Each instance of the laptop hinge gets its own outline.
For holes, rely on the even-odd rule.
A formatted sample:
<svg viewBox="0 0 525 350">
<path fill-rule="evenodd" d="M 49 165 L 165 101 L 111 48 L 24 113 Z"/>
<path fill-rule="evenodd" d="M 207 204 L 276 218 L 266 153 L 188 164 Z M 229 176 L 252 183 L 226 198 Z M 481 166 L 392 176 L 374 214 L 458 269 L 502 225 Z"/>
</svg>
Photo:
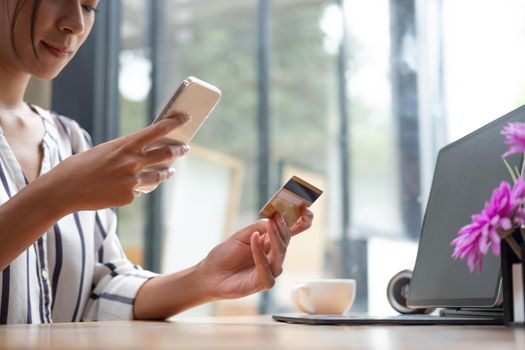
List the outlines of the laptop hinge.
<svg viewBox="0 0 525 350">
<path fill-rule="evenodd" d="M 503 318 L 503 308 L 444 308 L 439 311 L 440 316 L 453 317 L 455 316 L 460 317 L 486 317 Z"/>
</svg>

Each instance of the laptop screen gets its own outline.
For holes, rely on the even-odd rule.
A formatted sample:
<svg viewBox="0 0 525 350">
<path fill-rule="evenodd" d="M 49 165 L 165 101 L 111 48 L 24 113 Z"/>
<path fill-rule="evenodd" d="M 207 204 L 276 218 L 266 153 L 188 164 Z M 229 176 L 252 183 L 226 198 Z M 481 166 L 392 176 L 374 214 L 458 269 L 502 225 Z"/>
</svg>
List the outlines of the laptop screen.
<svg viewBox="0 0 525 350">
<path fill-rule="evenodd" d="M 509 122 L 525 122 L 525 106 L 522 106 L 472 133 L 441 149 L 438 156 L 430 194 L 423 222 L 419 246 L 407 303 L 412 306 L 461 307 L 486 307 L 494 305 L 498 295 L 500 280 L 500 268 L 499 257 L 493 256 L 491 251 L 485 256 L 482 273 L 474 272 L 470 273 L 466 262 L 452 259 L 453 247 L 449 244 L 456 236 L 459 229 L 470 222 L 472 214 L 481 212 L 485 201 L 490 199 L 493 190 L 502 180 L 512 181 L 502 160 L 501 156 L 507 149 L 500 131 Z M 522 158 L 518 155 L 513 155 L 507 159 L 512 166 L 519 166 Z"/>
</svg>

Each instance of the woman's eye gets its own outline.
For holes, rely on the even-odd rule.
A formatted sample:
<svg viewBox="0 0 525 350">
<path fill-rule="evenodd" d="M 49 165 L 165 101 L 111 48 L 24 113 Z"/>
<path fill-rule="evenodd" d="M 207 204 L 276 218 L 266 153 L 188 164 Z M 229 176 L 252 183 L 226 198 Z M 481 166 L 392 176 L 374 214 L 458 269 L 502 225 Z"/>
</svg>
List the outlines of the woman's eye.
<svg viewBox="0 0 525 350">
<path fill-rule="evenodd" d="M 87 5 L 84 5 L 82 6 L 85 12 L 94 14 L 95 13 L 99 11 L 95 8 L 95 7 Z"/>
</svg>

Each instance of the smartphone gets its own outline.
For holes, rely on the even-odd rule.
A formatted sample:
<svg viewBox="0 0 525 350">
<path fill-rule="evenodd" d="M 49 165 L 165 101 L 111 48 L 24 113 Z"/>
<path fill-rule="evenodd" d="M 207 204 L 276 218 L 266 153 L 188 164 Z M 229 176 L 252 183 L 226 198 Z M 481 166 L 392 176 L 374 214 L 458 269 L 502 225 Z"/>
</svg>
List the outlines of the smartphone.
<svg viewBox="0 0 525 350">
<path fill-rule="evenodd" d="M 185 114 L 191 116 L 192 119 L 184 125 L 174 130 L 150 146 L 148 149 L 161 147 L 168 144 L 188 144 L 193 138 L 199 129 L 219 102 L 221 97 L 221 91 L 216 87 L 206 82 L 191 76 L 184 80 L 163 109 L 153 122 L 154 123 L 177 114 Z"/>
<path fill-rule="evenodd" d="M 177 114 L 185 114 L 191 116 L 191 120 L 184 125 L 175 129 L 168 134 L 145 147 L 144 151 L 150 150 L 162 147 L 166 145 L 183 144 L 188 144 L 193 138 L 196 133 L 219 102 L 221 95 L 221 91 L 216 87 L 195 77 L 190 76 L 184 80 L 160 113 L 153 122 L 154 123 Z M 154 190 L 158 186 L 139 186 L 135 190 L 144 193 L 148 193 Z M 169 164 L 161 164 L 151 169 L 146 169 L 147 172 L 158 168 L 164 168 L 169 166 Z"/>
<path fill-rule="evenodd" d="M 276 212 L 280 212 L 283 216 L 288 227 L 290 227 L 300 218 L 302 207 L 310 207 L 321 195 L 323 191 L 297 176 L 292 176 L 271 198 L 260 211 L 260 215 L 271 219 Z"/>
</svg>

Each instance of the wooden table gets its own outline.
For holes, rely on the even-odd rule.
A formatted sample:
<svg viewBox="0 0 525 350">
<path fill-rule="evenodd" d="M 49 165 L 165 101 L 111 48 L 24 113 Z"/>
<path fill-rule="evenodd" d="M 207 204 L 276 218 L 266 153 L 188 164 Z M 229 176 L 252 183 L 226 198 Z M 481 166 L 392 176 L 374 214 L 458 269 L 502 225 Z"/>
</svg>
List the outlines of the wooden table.
<svg viewBox="0 0 525 350">
<path fill-rule="evenodd" d="M 246 318 L 221 318 L 177 319 L 171 322 L 145 322 L 133 321 L 40 325 L 18 325 L 0 326 L 0 350 L 15 349 L 152 349 L 259 349 L 264 350 L 291 349 L 445 349 L 469 349 L 484 350 L 525 349 L 525 328 L 482 326 L 477 327 L 469 326 L 312 326 L 278 323 L 265 316 Z"/>
</svg>

